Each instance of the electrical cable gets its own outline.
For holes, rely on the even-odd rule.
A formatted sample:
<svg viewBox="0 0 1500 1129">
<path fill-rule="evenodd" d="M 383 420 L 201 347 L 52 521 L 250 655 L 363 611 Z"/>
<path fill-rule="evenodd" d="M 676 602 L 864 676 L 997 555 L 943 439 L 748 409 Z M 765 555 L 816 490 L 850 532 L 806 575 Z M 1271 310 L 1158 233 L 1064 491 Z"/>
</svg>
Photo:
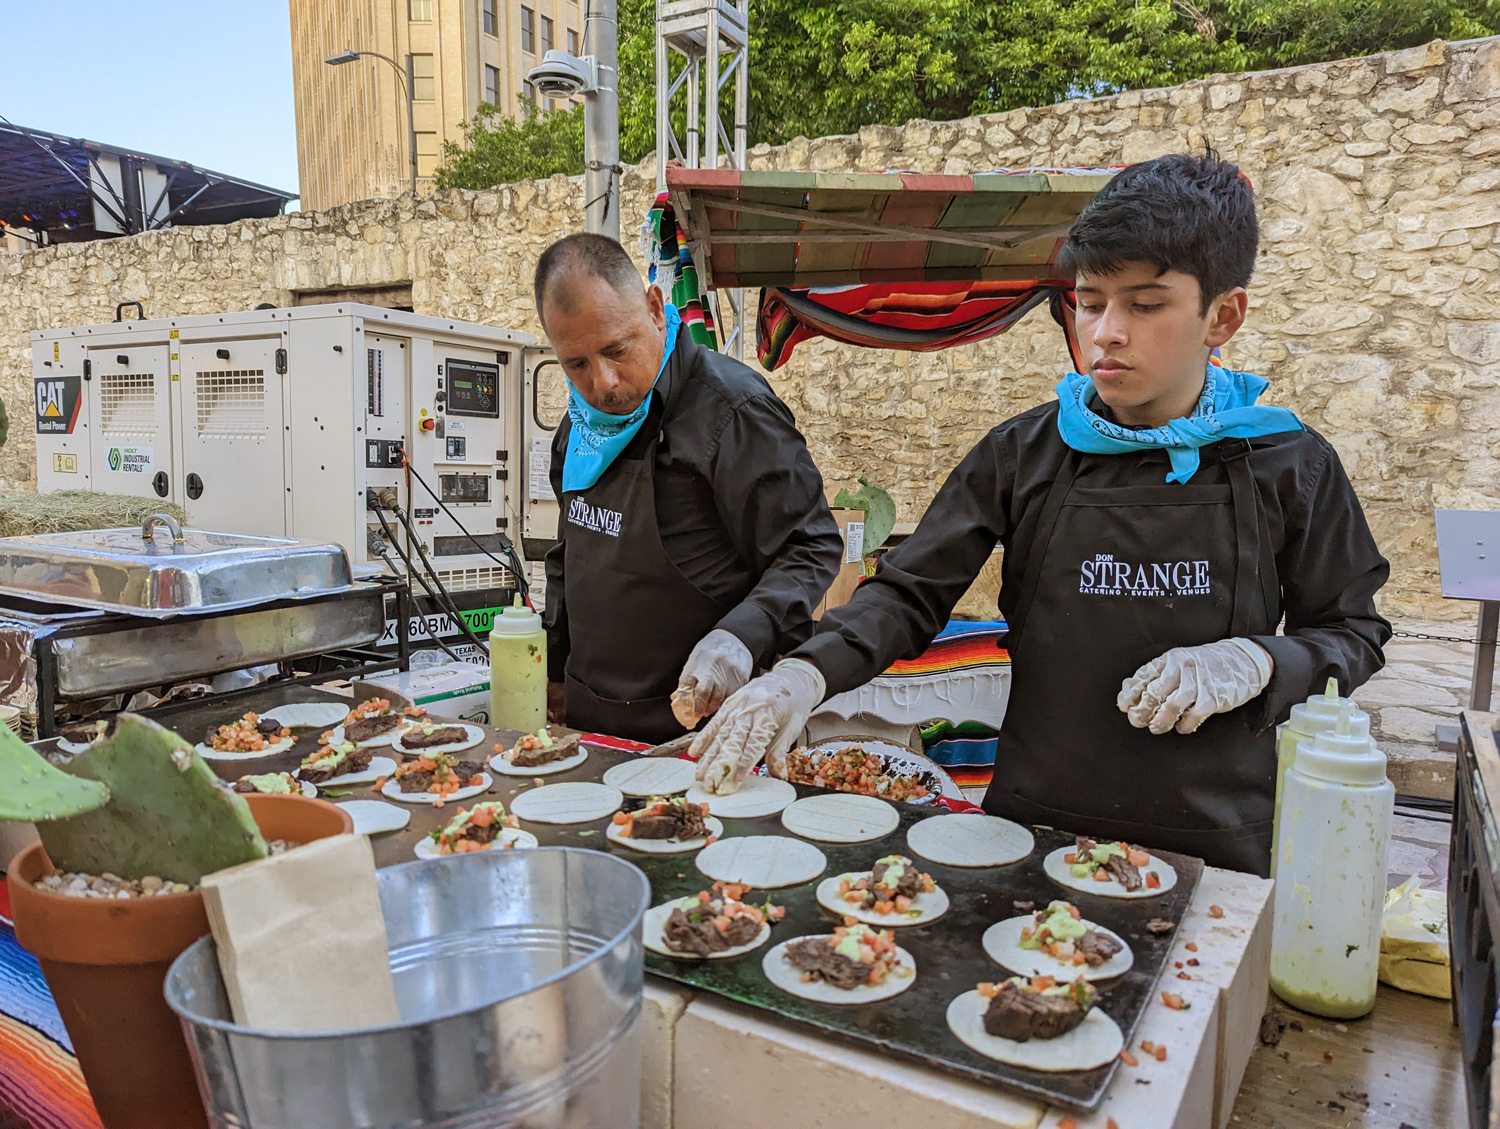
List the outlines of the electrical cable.
<svg viewBox="0 0 1500 1129">
<path fill-rule="evenodd" d="M 503 549 L 511 559 L 503 561 L 487 550 L 477 537 L 470 532 L 442 499 L 409 463 L 405 462 L 406 454 L 403 449 L 402 455 L 407 473 L 414 478 L 479 551 L 504 568 L 511 570 L 515 577 L 516 585 L 528 609 L 533 607 L 529 592 L 529 584 L 526 577 L 525 563 L 515 548 L 514 542 L 503 533 L 495 534 L 500 538 Z"/>
<path fill-rule="evenodd" d="M 395 551 L 405 565 L 408 576 L 415 576 L 431 600 L 442 610 L 441 601 L 420 571 L 414 567 L 408 555 L 401 549 L 398 539 L 386 520 L 378 503 L 372 503 L 372 508 L 380 522 L 386 541 Z M 437 636 L 433 634 L 432 639 L 450 658 L 457 662 L 464 662 L 462 658 Z M 392 572 L 398 575 L 401 574 L 382 547 L 377 550 Z"/>
<path fill-rule="evenodd" d="M 437 585 L 437 591 L 400 547 L 399 540 L 385 519 L 381 508 L 377 502 L 371 504 L 390 543 L 407 567 L 408 575 L 416 578 L 440 612 L 451 615 L 459 627 L 486 657 L 489 651 L 476 637 L 453 605 L 451 598 L 433 573 L 432 579 Z M 465 661 L 435 635 L 433 639 L 455 661 Z M 413 535 L 409 522 L 399 508 L 393 508 L 392 512 L 403 522 L 409 535 Z M 420 553 L 420 541 L 417 542 Z M 425 553 L 422 558 L 426 563 Z M 431 571 L 430 562 L 427 567 Z"/>
<path fill-rule="evenodd" d="M 439 578 L 436 570 L 427 556 L 419 535 L 412 525 L 409 515 L 397 506 L 393 511 L 402 523 L 433 583 L 437 586 L 440 609 L 451 615 L 465 636 L 487 659 L 489 654 L 487 645 L 480 640 L 464 618 Z"/>
</svg>

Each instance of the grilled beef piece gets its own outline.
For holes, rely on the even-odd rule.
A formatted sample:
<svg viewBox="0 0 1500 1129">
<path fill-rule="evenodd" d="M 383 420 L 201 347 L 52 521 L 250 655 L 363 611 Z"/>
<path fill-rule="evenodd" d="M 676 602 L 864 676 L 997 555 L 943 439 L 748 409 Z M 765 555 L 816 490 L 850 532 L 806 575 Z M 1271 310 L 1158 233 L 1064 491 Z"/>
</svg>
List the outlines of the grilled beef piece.
<svg viewBox="0 0 1500 1129">
<path fill-rule="evenodd" d="M 399 726 L 402 720 L 398 714 L 368 716 L 344 725 L 344 740 L 357 743 L 363 742 L 391 731 Z"/>
<path fill-rule="evenodd" d="M 405 773 L 394 777 L 401 791 L 407 794 L 425 793 L 430 791 L 436 779 L 436 770 L 425 770 Z"/>
<path fill-rule="evenodd" d="M 412 794 L 430 792 L 437 779 L 437 769 L 422 771 L 415 771 L 394 777 L 403 793 Z M 452 768 L 462 787 L 467 785 L 468 780 L 482 771 L 482 766 L 475 762 L 457 762 Z"/>
<path fill-rule="evenodd" d="M 266 736 L 270 736 L 279 734 L 282 727 L 280 723 L 273 718 L 267 717 L 260 717 L 257 722 L 256 727 L 257 732 Z"/>
<path fill-rule="evenodd" d="M 1119 941 L 1099 930 L 1091 930 L 1075 940 L 1075 949 L 1083 954 L 1089 966 L 1097 968 L 1121 951 L 1123 947 Z"/>
<path fill-rule="evenodd" d="M 247 780 L 239 780 L 234 783 L 233 790 L 238 793 L 245 794 L 255 794 L 259 791 Z"/>
<path fill-rule="evenodd" d="M 496 820 L 485 826 L 469 824 L 457 838 L 481 844 L 489 844 L 496 839 L 503 828 L 501 821 Z"/>
<path fill-rule="evenodd" d="M 1107 861 L 1104 869 L 1122 885 L 1127 891 L 1134 891 L 1142 888 L 1144 883 L 1139 869 L 1132 864 L 1122 855 L 1112 855 Z"/>
<path fill-rule="evenodd" d="M 897 895 L 913 897 L 923 892 L 922 875 L 909 859 L 904 865 L 904 870 L 897 882 L 893 897 Z M 884 860 L 875 864 L 871 872 L 871 887 L 882 884 L 889 865 Z M 866 897 L 873 904 L 874 895 L 872 889 Z"/>
<path fill-rule="evenodd" d="M 685 803 L 670 804 L 662 814 L 650 816 L 637 815 L 631 822 L 631 838 L 662 840 L 688 840 L 706 837 L 708 832 L 701 806 Z"/>
<path fill-rule="evenodd" d="M 580 738 L 576 736 L 554 739 L 553 744 L 549 746 L 533 748 L 517 748 L 511 757 L 511 764 L 517 767 L 535 767 L 569 758 L 577 754 L 579 750 Z"/>
<path fill-rule="evenodd" d="M 1091 851 L 1098 845 L 1096 840 L 1086 836 L 1079 835 L 1075 837 L 1075 850 L 1080 856 Z"/>
<path fill-rule="evenodd" d="M 847 990 L 869 983 L 870 967 L 836 952 L 825 937 L 810 937 L 789 944 L 784 952 L 786 957 L 797 968 L 811 975 L 816 979 Z"/>
<path fill-rule="evenodd" d="M 1084 1019 L 1086 1012 L 1068 994 L 1046 995 L 1021 989 L 1007 982 L 989 1002 L 983 1017 L 985 1030 L 992 1035 L 1024 1043 L 1032 1038 L 1046 1039 L 1055 1038 L 1077 1027 Z"/>
<path fill-rule="evenodd" d="M 373 758 L 373 751 L 357 748 L 347 754 L 338 765 L 331 767 L 314 766 L 310 767 L 301 767 L 296 774 L 297 779 L 308 783 L 321 784 L 335 777 L 357 773 L 368 769 Z"/>
<path fill-rule="evenodd" d="M 401 737 L 402 747 L 408 749 L 419 749 L 468 741 L 468 731 L 462 726 L 440 726 L 428 734 L 421 729 L 411 730 Z"/>
<path fill-rule="evenodd" d="M 740 915 L 732 918 L 726 930 L 721 934 L 715 926 L 711 912 L 702 913 L 702 920 L 695 922 L 679 907 L 675 906 L 664 927 L 664 938 L 667 946 L 675 952 L 688 953 L 703 957 L 752 942 L 760 933 L 762 927 L 747 915 Z"/>
</svg>

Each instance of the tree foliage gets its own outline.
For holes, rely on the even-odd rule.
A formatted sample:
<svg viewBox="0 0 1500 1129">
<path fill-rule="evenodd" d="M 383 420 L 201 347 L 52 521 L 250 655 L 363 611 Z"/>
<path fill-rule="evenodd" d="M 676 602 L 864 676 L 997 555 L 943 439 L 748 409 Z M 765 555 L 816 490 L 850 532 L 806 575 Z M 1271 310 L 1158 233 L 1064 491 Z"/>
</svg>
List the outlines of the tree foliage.
<svg viewBox="0 0 1500 1129">
<path fill-rule="evenodd" d="M 938 120 L 1178 83 L 1216 73 L 1290 66 L 1500 32 L 1500 0 L 751 0 L 750 144 L 852 132 L 867 124 L 900 124 L 915 118 Z M 467 146 L 446 144 L 440 186 L 474 187 L 582 169 L 582 111 L 558 111 L 512 124 L 487 106 L 465 128 Z M 621 148 L 625 161 L 636 162 L 655 148 L 655 0 L 618 0 Z M 680 90 L 672 108 L 680 123 L 685 97 Z"/>
<path fill-rule="evenodd" d="M 523 118 L 515 121 L 491 103 L 482 103 L 472 118 L 463 126 L 465 143 L 444 142 L 443 161 L 434 173 L 437 188 L 480 189 L 527 179 L 547 178 L 558 172 L 575 175 L 583 169 L 583 107 L 541 113 L 535 101 L 524 99 Z"/>
</svg>

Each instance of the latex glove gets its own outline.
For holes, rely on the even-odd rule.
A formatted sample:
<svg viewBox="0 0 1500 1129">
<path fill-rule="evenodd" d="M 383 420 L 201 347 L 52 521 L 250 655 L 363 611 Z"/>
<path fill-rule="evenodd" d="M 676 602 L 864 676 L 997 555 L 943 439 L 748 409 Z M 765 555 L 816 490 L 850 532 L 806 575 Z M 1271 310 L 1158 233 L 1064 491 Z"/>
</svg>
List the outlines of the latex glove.
<svg viewBox="0 0 1500 1129">
<path fill-rule="evenodd" d="M 686 729 L 692 729 L 701 718 L 714 714 L 729 696 L 747 683 L 753 671 L 753 658 L 747 647 L 737 636 L 724 629 L 715 629 L 702 638 L 692 650 L 680 674 L 678 687 L 671 697 L 674 716 Z"/>
<path fill-rule="evenodd" d="M 1274 670 L 1270 654 L 1252 640 L 1235 638 L 1193 647 L 1174 648 L 1145 665 L 1124 681 L 1116 705 L 1128 715 L 1131 725 L 1161 735 L 1175 728 L 1178 733 L 1191 734 L 1211 715 L 1229 711 L 1257 697 L 1266 687 Z"/>
<path fill-rule="evenodd" d="M 786 659 L 778 663 L 770 672 L 750 682 L 730 696 L 691 746 L 690 755 L 699 761 L 695 777 L 707 793 L 731 794 L 740 788 L 756 764 L 766 755 L 779 755 L 789 749 L 826 693 L 826 680 L 812 664 L 800 659 Z"/>
</svg>

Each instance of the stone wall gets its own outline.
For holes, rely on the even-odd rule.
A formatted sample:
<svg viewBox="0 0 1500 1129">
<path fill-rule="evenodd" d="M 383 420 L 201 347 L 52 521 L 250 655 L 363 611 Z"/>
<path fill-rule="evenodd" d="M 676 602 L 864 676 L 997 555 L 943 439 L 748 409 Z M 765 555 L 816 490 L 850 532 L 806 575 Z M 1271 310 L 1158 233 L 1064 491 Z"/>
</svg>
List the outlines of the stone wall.
<svg viewBox="0 0 1500 1129">
<path fill-rule="evenodd" d="M 1500 40 L 1488 38 L 1288 70 L 1212 78 L 1175 87 L 944 123 L 917 122 L 753 151 L 752 167 L 967 172 L 1037 164 L 1096 165 L 1127 162 L 1211 143 L 1252 177 L 1261 208 L 1262 250 L 1247 326 L 1225 351 L 1228 363 L 1272 378 L 1271 401 L 1291 407 L 1339 448 L 1394 571 L 1383 605 L 1389 614 L 1467 615 L 1467 608 L 1438 601 L 1432 509 L 1492 506 L 1500 474 L 1500 269 L 1493 243 L 1500 216 Z M 581 227 L 582 185 L 558 177 L 480 192 L 361 202 L 325 212 L 0 255 L 0 391 L 19 419 L 0 457 L 0 479 L 12 484 L 34 481 L 34 450 L 23 408 L 30 400 L 28 330 L 109 320 L 118 301 L 141 300 L 151 317 L 290 303 L 292 291 L 411 282 L 417 311 L 538 331 L 528 286 L 536 255 L 550 240 Z M 1047 398 L 1066 361 L 1061 336 L 1044 311 L 1036 311 L 998 340 L 935 354 L 901 354 L 809 342 L 771 380 L 797 415 L 832 491 L 866 472 L 897 496 L 902 521 L 918 518 L 946 473 L 989 426 Z M 649 161 L 624 176 L 624 215 L 630 228 L 648 208 L 652 187 Z"/>
</svg>

